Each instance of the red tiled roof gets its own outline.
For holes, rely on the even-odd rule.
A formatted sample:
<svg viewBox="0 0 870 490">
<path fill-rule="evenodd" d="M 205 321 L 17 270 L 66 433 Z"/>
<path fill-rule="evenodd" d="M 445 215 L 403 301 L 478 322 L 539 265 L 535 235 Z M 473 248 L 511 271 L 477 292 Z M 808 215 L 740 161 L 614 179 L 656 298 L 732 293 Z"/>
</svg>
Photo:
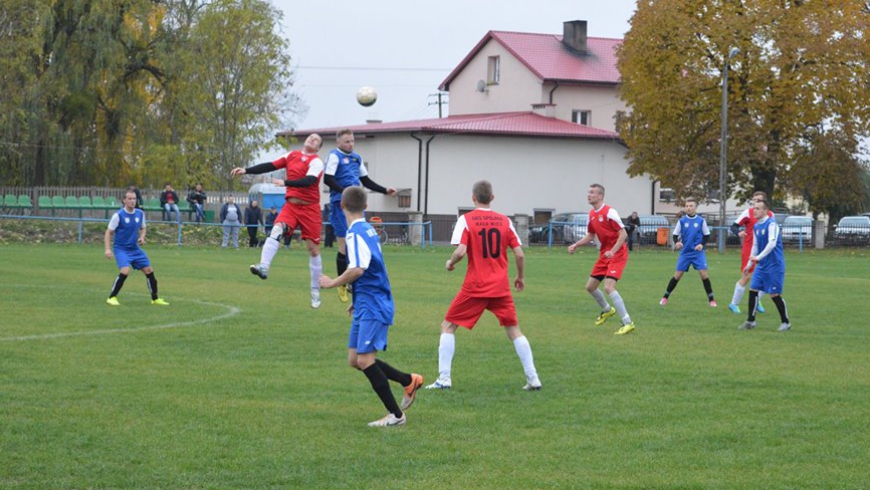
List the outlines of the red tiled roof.
<svg viewBox="0 0 870 490">
<path fill-rule="evenodd" d="M 417 132 L 441 134 L 465 134 L 519 136 L 614 140 L 619 139 L 618 133 L 581 125 L 558 119 L 543 116 L 530 112 L 509 112 L 503 113 L 460 115 L 442 118 L 386 123 L 373 123 L 348 127 L 358 135 Z M 320 128 L 280 132 L 277 136 L 287 136 L 306 137 L 314 132 L 330 136 L 344 127 Z"/>
<path fill-rule="evenodd" d="M 622 39 L 598 38 L 587 38 L 587 46 L 589 53 L 585 55 L 578 55 L 562 45 L 562 35 L 509 32 L 505 31 L 489 31 L 439 86 L 439 90 L 448 90 L 452 81 L 490 40 L 498 42 L 521 62 L 542 81 L 555 81 L 571 83 L 588 83 L 619 84 L 620 75 L 617 69 L 616 48 L 622 43 Z"/>
</svg>

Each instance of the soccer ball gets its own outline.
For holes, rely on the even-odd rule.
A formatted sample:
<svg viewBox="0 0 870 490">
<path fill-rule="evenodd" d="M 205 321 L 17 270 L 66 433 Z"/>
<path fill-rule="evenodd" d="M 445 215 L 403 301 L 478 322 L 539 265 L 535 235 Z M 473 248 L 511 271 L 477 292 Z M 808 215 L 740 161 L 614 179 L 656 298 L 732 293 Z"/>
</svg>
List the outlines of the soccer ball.
<svg viewBox="0 0 870 490">
<path fill-rule="evenodd" d="M 369 107 L 373 105 L 377 100 L 377 94 L 373 87 L 365 86 L 360 88 L 357 92 L 356 97 L 359 104 L 365 107 Z"/>
</svg>

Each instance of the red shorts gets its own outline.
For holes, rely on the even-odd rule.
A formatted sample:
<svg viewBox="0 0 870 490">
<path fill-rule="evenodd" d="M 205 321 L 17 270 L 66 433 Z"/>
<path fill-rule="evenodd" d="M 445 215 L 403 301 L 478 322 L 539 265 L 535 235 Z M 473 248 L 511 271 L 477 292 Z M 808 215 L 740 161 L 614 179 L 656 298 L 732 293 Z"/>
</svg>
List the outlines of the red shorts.
<svg viewBox="0 0 870 490">
<path fill-rule="evenodd" d="M 609 259 L 605 258 L 603 254 L 600 254 L 590 274 L 591 277 L 610 277 L 619 280 L 628 261 L 628 254 L 624 245 L 623 248 L 615 255 Z"/>
<path fill-rule="evenodd" d="M 320 244 L 322 227 L 322 218 L 319 203 L 302 205 L 286 202 L 274 223 L 285 223 L 285 228 L 284 233 L 289 234 L 293 232 L 297 226 L 301 228 L 301 238 L 305 240 L 311 240 L 316 244 Z"/>
<path fill-rule="evenodd" d="M 485 310 L 491 311 L 498 319 L 500 326 L 505 327 L 517 326 L 518 322 L 515 305 L 511 295 L 493 298 L 485 297 L 472 297 L 461 289 L 451 304 L 445 316 L 446 321 L 469 329 L 473 328 Z"/>
</svg>

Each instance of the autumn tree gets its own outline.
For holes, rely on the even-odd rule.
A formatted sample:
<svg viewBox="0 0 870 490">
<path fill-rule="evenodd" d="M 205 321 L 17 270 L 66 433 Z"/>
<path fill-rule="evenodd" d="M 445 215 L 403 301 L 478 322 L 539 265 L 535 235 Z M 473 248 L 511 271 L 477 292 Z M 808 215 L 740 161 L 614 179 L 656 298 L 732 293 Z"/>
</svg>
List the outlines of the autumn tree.
<svg viewBox="0 0 870 490">
<path fill-rule="evenodd" d="M 839 158 L 857 153 L 857 141 L 870 130 L 870 86 L 866 81 L 870 48 L 870 16 L 865 2 L 825 2 L 810 0 L 746 0 L 730 1 L 698 0 L 640 0 L 628 34 L 618 53 L 618 65 L 622 76 L 621 95 L 631 110 L 618 121 L 620 134 L 629 147 L 630 175 L 648 174 L 675 190 L 678 196 L 703 196 L 718 189 L 721 98 L 721 81 L 727 57 L 732 48 L 740 49 L 730 63 L 728 93 L 729 123 L 727 195 L 745 196 L 757 189 L 781 196 L 787 193 L 804 196 L 805 178 L 786 178 L 796 165 L 804 165 L 808 155 L 817 155 L 811 166 L 800 169 L 804 173 L 823 172 L 820 166 L 861 167 L 860 161 L 822 158 L 835 141 L 842 146 Z M 850 186 L 857 188 L 859 180 L 828 179 L 815 181 L 814 196 Z"/>
<path fill-rule="evenodd" d="M 144 186 L 160 187 L 164 181 L 175 181 L 180 188 L 197 180 L 216 187 L 229 165 L 245 163 L 272 141 L 271 133 L 303 106 L 293 96 L 287 41 L 277 32 L 281 14 L 266 0 L 0 0 L 0 177 L 3 183 L 15 185 L 124 185 L 133 180 Z"/>
</svg>

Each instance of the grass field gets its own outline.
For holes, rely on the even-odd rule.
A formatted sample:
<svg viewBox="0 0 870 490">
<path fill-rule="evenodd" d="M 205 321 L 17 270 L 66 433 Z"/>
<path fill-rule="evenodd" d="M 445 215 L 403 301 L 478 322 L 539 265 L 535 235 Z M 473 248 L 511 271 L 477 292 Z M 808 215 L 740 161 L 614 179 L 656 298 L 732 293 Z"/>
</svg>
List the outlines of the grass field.
<svg viewBox="0 0 870 490">
<path fill-rule="evenodd" d="M 116 309 L 103 303 L 118 270 L 97 245 L 0 245 L 0 488 L 303 488 L 464 489 L 487 488 L 764 488 L 866 488 L 870 446 L 870 353 L 865 299 L 870 291 L 870 252 L 858 251 L 789 252 L 785 291 L 794 329 L 776 334 L 779 319 L 770 300 L 755 332 L 735 329 L 744 320 L 725 309 L 739 273 L 737 253 L 709 256 L 711 277 L 721 307 L 709 309 L 697 273 L 687 274 L 664 309 L 657 304 L 676 262 L 673 253 L 641 252 L 633 255 L 619 289 L 639 329 L 627 336 L 614 336 L 617 320 L 595 328 L 596 307 L 582 288 L 594 258 L 592 249 L 571 257 L 562 250 L 530 250 L 527 255 L 527 291 L 515 295 L 522 328 L 530 340 L 544 389 L 530 394 L 521 390 L 525 380 L 514 349 L 488 314 L 473 332 L 458 331 L 452 391 L 421 391 L 404 427 L 386 430 L 365 427 L 385 412 L 362 374 L 346 367 L 347 316 L 334 291 L 325 291 L 321 310 L 309 308 L 307 258 L 302 247 L 279 252 L 268 281 L 261 281 L 246 271 L 260 251 L 186 247 L 148 247 L 162 294 L 171 307 L 151 307 L 144 277 L 138 272 L 127 281 Z M 386 252 L 398 312 L 384 359 L 398 368 L 422 373 L 428 383 L 437 376 L 438 325 L 464 274 L 444 272 L 447 248 L 388 248 Z M 333 272 L 334 248 L 324 254 L 325 270 Z"/>
</svg>

